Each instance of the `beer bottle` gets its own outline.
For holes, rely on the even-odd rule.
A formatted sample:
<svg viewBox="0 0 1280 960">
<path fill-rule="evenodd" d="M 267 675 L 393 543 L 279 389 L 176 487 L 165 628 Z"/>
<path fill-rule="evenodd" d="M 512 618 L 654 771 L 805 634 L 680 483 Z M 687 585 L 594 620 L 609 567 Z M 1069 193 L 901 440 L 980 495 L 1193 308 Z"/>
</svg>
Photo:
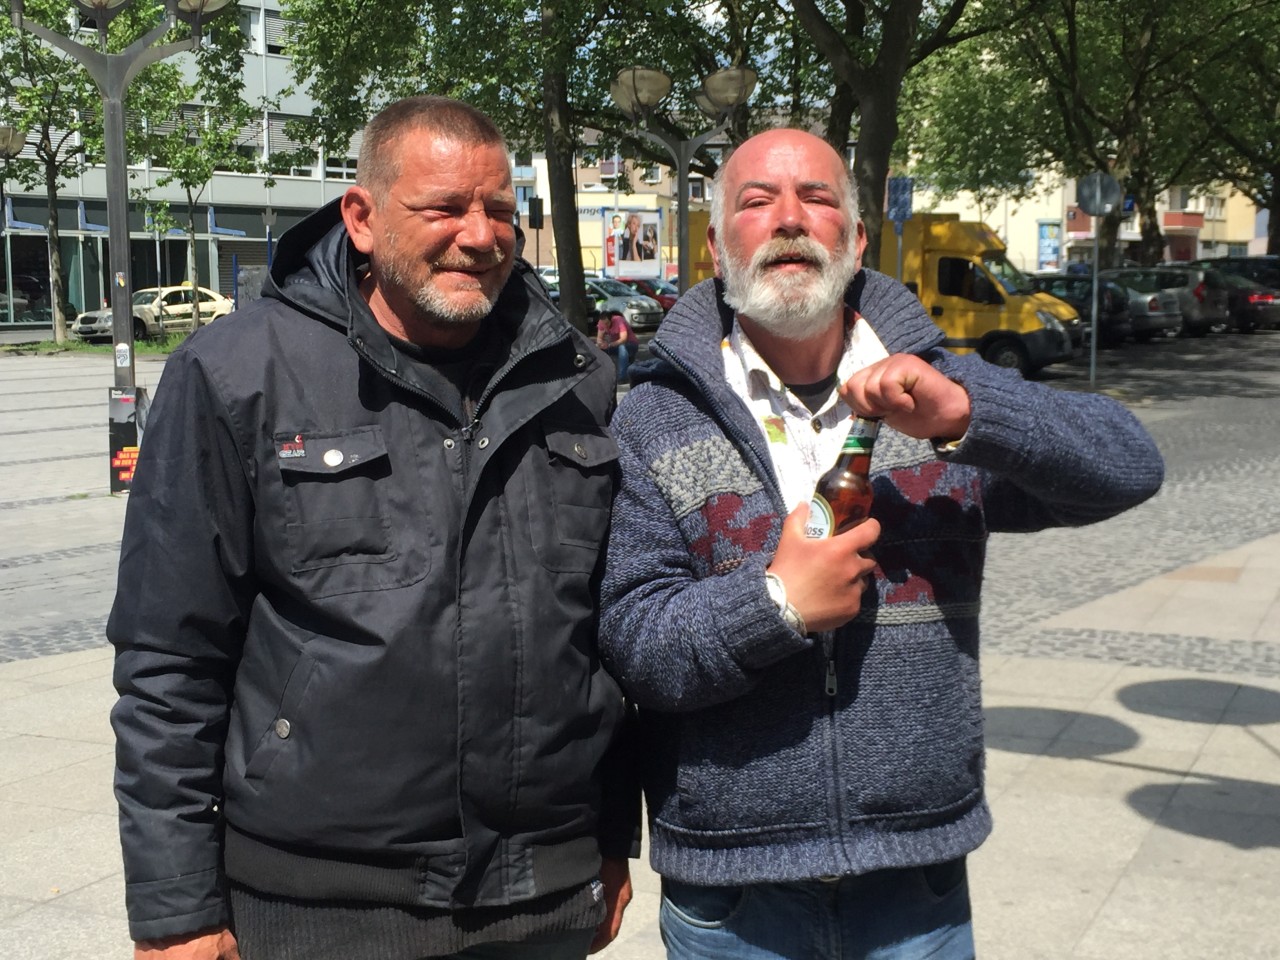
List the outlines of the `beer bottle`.
<svg viewBox="0 0 1280 960">
<path fill-rule="evenodd" d="M 871 452 L 879 429 L 880 419 L 854 416 L 837 462 L 819 480 L 812 498 L 805 532 L 808 538 L 821 539 L 845 532 L 868 517 L 872 501 L 872 490 L 869 477 Z"/>
</svg>

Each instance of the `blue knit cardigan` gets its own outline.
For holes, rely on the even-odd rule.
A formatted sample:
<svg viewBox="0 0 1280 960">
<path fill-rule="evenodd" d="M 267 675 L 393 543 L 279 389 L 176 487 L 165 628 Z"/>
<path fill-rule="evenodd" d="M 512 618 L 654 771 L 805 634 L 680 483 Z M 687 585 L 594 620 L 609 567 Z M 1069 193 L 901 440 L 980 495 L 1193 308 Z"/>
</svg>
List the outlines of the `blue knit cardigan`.
<svg viewBox="0 0 1280 960">
<path fill-rule="evenodd" d="M 1115 515 L 1155 494 L 1163 479 L 1163 461 L 1147 433 L 1121 405 L 1104 396 L 1056 391 L 973 357 L 941 350 L 942 336 L 911 293 L 891 278 L 863 269 L 847 294 L 890 352 L 916 353 L 966 388 L 972 403 L 971 429 L 954 452 L 939 455 L 931 444 L 882 428 L 872 459 L 874 514 L 882 525 L 876 581 L 856 619 L 827 637 L 798 635 L 787 627 L 766 592 L 764 577 L 786 510 L 763 438 L 748 409 L 725 385 L 720 346 L 733 320 L 718 281 L 704 281 L 682 296 L 651 344 L 657 360 L 640 368 L 612 423 L 621 449 L 622 486 L 615 507 L 603 593 L 601 650 L 607 664 L 639 709 L 653 867 L 662 875 L 698 885 L 778 882 L 940 862 L 975 850 L 991 829 L 983 791 L 983 736 L 978 662 L 979 602 L 987 533 L 1090 523 Z M 829 656 L 835 663 L 834 693 L 826 677 Z"/>
</svg>

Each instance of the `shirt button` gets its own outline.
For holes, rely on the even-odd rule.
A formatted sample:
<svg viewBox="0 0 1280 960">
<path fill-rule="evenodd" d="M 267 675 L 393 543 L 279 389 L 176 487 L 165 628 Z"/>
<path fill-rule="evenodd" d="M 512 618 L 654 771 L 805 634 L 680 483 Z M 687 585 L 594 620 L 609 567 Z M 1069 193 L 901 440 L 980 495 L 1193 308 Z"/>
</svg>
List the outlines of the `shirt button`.
<svg viewBox="0 0 1280 960">
<path fill-rule="evenodd" d="M 443 446 L 447 449 L 453 449 L 455 445 L 455 441 L 451 438 L 446 438 L 443 442 Z"/>
<path fill-rule="evenodd" d="M 274 729 L 277 736 L 281 739 L 287 739 L 291 733 L 291 724 L 287 719 L 281 718 L 275 722 Z"/>
<path fill-rule="evenodd" d="M 585 356 L 580 354 L 575 355 L 574 363 L 575 367 L 581 368 L 585 365 L 587 361 Z"/>
<path fill-rule="evenodd" d="M 823 431 L 823 426 L 819 418 L 814 418 L 811 422 L 812 427 L 815 433 L 819 433 Z"/>
</svg>

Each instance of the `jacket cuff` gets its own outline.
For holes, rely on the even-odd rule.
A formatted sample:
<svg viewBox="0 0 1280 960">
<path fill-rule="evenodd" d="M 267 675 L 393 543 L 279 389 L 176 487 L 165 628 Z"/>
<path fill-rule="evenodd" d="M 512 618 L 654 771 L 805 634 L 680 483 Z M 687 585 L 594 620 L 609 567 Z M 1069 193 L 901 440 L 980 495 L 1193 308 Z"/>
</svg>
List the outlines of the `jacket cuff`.
<svg viewBox="0 0 1280 960">
<path fill-rule="evenodd" d="M 736 662 L 749 669 L 762 669 L 813 646 L 813 641 L 791 629 L 784 621 L 780 610 L 769 594 L 766 586 L 764 557 L 757 557 L 742 566 L 732 575 L 716 578 L 715 582 L 720 591 L 716 621 L 720 626 L 719 632 L 723 642 Z"/>
<path fill-rule="evenodd" d="M 202 930 L 227 926 L 228 916 L 225 901 L 220 891 L 220 878 L 217 870 L 207 870 L 193 874 L 150 881 L 128 883 L 126 891 L 129 933 L 133 941 L 150 940 L 193 933 Z"/>
</svg>

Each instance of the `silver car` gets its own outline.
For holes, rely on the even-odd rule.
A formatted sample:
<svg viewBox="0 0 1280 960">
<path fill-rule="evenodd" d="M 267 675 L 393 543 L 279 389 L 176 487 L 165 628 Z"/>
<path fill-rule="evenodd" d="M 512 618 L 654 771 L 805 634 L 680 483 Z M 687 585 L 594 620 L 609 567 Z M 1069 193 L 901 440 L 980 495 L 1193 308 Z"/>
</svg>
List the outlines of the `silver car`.
<svg viewBox="0 0 1280 960">
<path fill-rule="evenodd" d="M 1177 293 L 1164 287 L 1160 268 L 1123 268 L 1113 270 L 1099 271 L 1099 277 L 1116 283 L 1125 288 L 1129 296 L 1129 307 L 1134 340 L 1141 343 L 1150 341 L 1158 335 L 1176 336 L 1182 326 L 1182 316 Z"/>
</svg>

